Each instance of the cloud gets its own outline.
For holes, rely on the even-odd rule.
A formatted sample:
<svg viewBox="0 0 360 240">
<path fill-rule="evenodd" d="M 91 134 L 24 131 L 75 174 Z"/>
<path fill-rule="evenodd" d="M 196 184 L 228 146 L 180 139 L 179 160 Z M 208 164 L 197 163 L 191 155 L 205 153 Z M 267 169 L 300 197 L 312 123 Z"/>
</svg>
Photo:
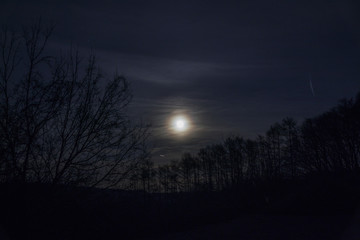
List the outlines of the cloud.
<svg viewBox="0 0 360 240">
<path fill-rule="evenodd" d="M 14 25 L 35 21 L 34 16 L 42 16 L 44 21 L 58 23 L 49 46 L 53 49 L 61 48 L 67 50 L 70 43 L 76 44 L 85 55 L 92 49 L 98 57 L 99 64 L 110 77 L 117 71 L 130 80 L 134 93 L 134 98 L 129 110 L 134 119 L 140 118 L 152 124 L 154 150 L 158 156 L 165 155 L 167 159 L 179 157 L 183 151 L 193 151 L 206 144 L 219 141 L 228 135 L 236 134 L 252 138 L 265 132 L 271 124 L 287 116 L 301 120 L 324 111 L 335 104 L 339 98 L 354 96 L 359 89 L 360 66 L 359 23 L 358 4 L 347 1 L 335 1 L 330 3 L 322 1 L 308 3 L 289 1 L 272 2 L 266 1 L 238 1 L 228 2 L 210 1 L 205 2 L 194 1 L 185 5 L 183 1 L 118 1 L 109 5 L 98 1 L 89 1 L 85 3 L 65 1 L 54 5 L 43 1 L 24 1 L 2 2 L 0 8 L 0 22 Z M 187 113 L 193 122 L 193 132 L 180 138 L 167 131 L 168 119 L 179 110 Z M 309 71 L 316 91 L 315 98 L 309 90 Z"/>
</svg>

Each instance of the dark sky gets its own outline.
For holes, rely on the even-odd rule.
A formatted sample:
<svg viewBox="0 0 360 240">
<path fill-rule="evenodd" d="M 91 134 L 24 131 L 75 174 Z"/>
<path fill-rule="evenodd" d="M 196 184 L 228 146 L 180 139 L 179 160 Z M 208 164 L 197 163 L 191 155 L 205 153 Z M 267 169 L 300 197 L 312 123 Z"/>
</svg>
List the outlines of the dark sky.
<svg viewBox="0 0 360 240">
<path fill-rule="evenodd" d="M 155 147 L 153 153 L 155 161 L 162 162 L 177 158 L 184 151 L 195 152 L 204 145 L 222 140 L 227 136 L 236 134 L 248 138 L 254 138 L 259 134 L 264 134 L 270 125 L 288 116 L 301 122 L 305 118 L 312 117 L 325 111 L 336 104 L 339 99 L 353 97 L 360 89 L 360 10 L 358 1 L 186 1 L 57 1 L 0 1 L 0 24 L 14 27 L 33 22 L 41 15 L 43 22 L 57 23 L 49 47 L 67 49 L 70 43 L 77 44 L 86 55 L 90 48 L 94 50 L 104 71 L 111 74 L 117 71 L 125 75 L 132 83 L 134 94 L 130 115 L 152 124 L 152 143 Z M 177 113 L 186 114 L 192 122 L 192 128 L 186 134 L 179 136 L 168 130 L 168 120 Z M 309 82 L 311 76 L 315 96 L 311 90 Z"/>
</svg>

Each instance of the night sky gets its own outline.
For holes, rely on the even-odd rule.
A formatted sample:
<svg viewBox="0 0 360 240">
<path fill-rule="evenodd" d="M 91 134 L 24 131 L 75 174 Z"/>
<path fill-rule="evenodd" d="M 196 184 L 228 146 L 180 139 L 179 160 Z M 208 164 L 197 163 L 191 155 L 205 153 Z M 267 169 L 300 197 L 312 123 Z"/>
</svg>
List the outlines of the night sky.
<svg viewBox="0 0 360 240">
<path fill-rule="evenodd" d="M 229 135 L 238 135 L 248 138 L 255 138 L 259 134 L 264 134 L 270 125 L 287 117 L 293 117 L 299 122 L 306 118 L 315 116 L 336 105 L 338 99 L 353 97 L 360 89 L 360 4 L 355 1 L 115 1 L 60 1 L 53 3 L 46 1 L 0 1 L 0 24 L 19 30 L 21 25 L 34 22 L 41 16 L 43 23 L 56 23 L 56 28 L 49 44 L 49 50 L 69 49 L 70 44 L 77 45 L 85 56 L 93 49 L 103 70 L 111 76 L 116 71 L 124 75 L 132 84 L 134 98 L 129 112 L 132 117 L 152 124 L 150 145 L 154 146 L 153 159 L 159 163 L 178 158 L 185 151 L 195 152 L 207 144 L 221 141 Z M 175 133 L 169 129 L 169 120 L 177 114 L 187 116 L 191 125 L 188 131 L 182 134 Z"/>
</svg>

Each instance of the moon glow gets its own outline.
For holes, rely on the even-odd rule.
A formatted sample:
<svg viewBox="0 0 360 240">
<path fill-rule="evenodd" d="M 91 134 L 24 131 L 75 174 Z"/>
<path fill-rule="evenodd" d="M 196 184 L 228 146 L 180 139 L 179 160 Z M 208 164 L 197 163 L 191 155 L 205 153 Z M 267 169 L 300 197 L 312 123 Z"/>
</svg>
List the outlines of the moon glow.
<svg viewBox="0 0 360 240">
<path fill-rule="evenodd" d="M 171 124 L 172 128 L 175 133 L 183 133 L 189 130 L 189 121 L 186 117 L 181 115 L 182 116 L 176 116 L 172 118 Z"/>
</svg>

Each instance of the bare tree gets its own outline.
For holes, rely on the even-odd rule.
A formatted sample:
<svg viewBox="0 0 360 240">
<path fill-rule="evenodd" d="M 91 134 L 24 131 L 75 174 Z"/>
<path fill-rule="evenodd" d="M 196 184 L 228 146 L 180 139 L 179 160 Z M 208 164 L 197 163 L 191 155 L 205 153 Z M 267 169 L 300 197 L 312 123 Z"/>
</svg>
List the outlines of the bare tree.
<svg viewBox="0 0 360 240">
<path fill-rule="evenodd" d="M 0 113 L 1 117 L 0 128 L 0 148 L 2 153 L 0 162 L 1 176 L 5 181 L 40 182 L 71 184 L 93 186 L 115 186 L 122 182 L 147 154 L 145 143 L 148 133 L 147 128 L 140 124 L 135 124 L 127 117 L 127 108 L 132 96 L 128 81 L 124 77 L 116 75 L 110 80 L 103 74 L 97 66 L 95 57 L 91 55 L 85 64 L 77 51 L 72 50 L 65 56 L 45 56 L 45 48 L 53 28 L 43 28 L 40 22 L 29 28 L 24 28 L 22 35 L 11 34 L 6 29 L 2 32 L 0 46 L 0 81 Z"/>
</svg>

